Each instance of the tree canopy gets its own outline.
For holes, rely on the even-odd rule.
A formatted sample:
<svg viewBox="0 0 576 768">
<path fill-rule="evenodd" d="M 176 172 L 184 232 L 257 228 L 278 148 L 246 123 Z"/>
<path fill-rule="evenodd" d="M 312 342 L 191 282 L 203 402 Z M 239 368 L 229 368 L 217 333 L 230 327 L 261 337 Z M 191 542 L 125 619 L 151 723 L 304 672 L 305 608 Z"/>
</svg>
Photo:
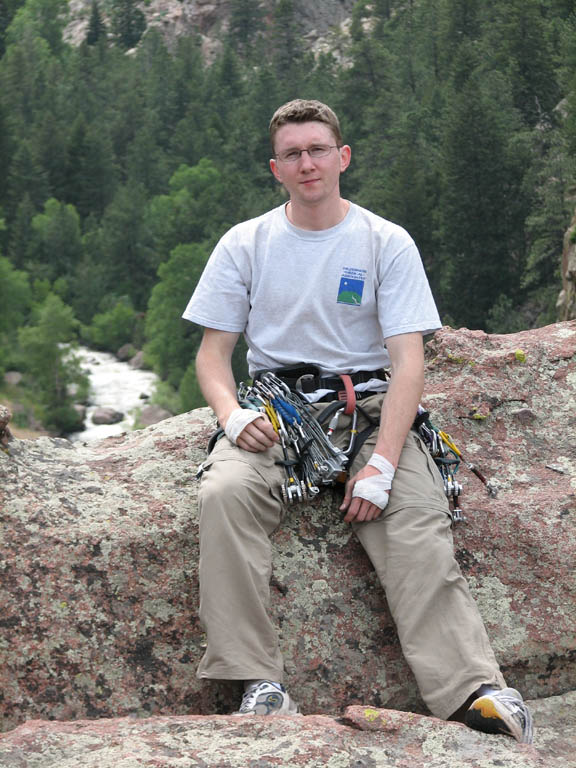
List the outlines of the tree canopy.
<svg viewBox="0 0 576 768">
<path fill-rule="evenodd" d="M 347 37 L 336 33 L 334 53 L 305 50 L 296 0 L 232 0 L 228 29 L 212 62 L 204 60 L 199 37 L 183 37 L 169 50 L 157 29 L 148 28 L 140 5 L 132 0 L 92 0 L 84 42 L 74 48 L 63 37 L 69 7 L 65 0 L 6 0 L 0 11 L 0 325 L 0 368 L 25 360 L 31 372 L 43 370 L 46 338 L 52 331 L 59 340 L 49 353 L 62 358 L 61 344 L 78 339 L 109 348 L 142 332 L 148 359 L 186 409 L 201 403 L 192 365 L 200 332 L 179 318 L 214 243 L 235 222 L 260 214 L 285 199 L 268 171 L 267 123 L 276 106 L 293 97 L 316 98 L 329 103 L 340 116 L 346 142 L 352 146 L 352 165 L 342 180 L 343 194 L 407 228 L 418 243 L 444 322 L 501 333 L 554 322 L 562 238 L 572 215 L 576 138 L 576 3 L 572 0 L 357 0 Z M 45 382 L 55 403 L 63 390 L 52 382 Z M 58 404 L 60 422 L 67 422 L 66 405 Z M 235 360 L 237 376 L 246 375 L 241 361 Z M 51 312 L 59 322 L 54 329 L 48 322 Z"/>
</svg>

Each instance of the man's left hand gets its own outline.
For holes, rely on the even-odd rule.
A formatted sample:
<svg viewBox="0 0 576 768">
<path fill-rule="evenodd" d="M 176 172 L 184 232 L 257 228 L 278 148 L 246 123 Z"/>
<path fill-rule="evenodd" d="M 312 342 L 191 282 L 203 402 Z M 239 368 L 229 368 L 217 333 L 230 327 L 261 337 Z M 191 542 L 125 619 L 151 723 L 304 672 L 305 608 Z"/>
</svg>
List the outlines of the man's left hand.
<svg viewBox="0 0 576 768">
<path fill-rule="evenodd" d="M 344 522 L 365 522 L 377 519 L 382 513 L 382 508 L 359 496 L 353 497 L 354 487 L 359 480 L 381 474 L 375 467 L 367 465 L 347 482 L 344 499 L 339 511 L 346 511 Z"/>
</svg>

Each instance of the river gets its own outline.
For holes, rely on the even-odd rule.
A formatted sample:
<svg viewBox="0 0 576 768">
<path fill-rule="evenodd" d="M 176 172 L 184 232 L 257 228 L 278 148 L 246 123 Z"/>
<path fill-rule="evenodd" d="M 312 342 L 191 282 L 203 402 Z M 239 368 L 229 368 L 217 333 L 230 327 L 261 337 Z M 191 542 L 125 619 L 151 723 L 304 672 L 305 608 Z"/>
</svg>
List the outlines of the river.
<svg viewBox="0 0 576 768">
<path fill-rule="evenodd" d="M 80 346 L 73 354 L 80 359 L 82 367 L 88 375 L 90 384 L 90 392 L 85 423 L 86 427 L 83 431 L 70 434 L 67 438 L 74 442 L 95 440 L 120 434 L 133 428 L 137 409 L 143 407 L 154 390 L 158 378 L 154 372 L 132 368 L 128 363 L 119 361 L 114 355 L 104 352 L 96 351 Z M 92 423 L 92 415 L 98 407 L 109 407 L 123 413 L 126 417 L 120 422 L 109 425 L 97 425 Z"/>
</svg>

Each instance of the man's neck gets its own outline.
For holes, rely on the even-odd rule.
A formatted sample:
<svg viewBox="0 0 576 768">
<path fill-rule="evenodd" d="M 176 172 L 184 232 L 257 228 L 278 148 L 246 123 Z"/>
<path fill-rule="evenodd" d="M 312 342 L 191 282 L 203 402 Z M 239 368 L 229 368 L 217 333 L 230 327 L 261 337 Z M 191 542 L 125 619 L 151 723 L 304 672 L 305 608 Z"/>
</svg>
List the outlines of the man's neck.
<svg viewBox="0 0 576 768">
<path fill-rule="evenodd" d="M 332 204 L 328 207 L 320 206 L 297 206 L 290 200 L 285 208 L 288 219 L 297 228 L 306 230 L 317 231 L 328 229 L 337 225 L 345 218 L 350 206 L 349 202 L 339 197 L 336 205 Z"/>
</svg>

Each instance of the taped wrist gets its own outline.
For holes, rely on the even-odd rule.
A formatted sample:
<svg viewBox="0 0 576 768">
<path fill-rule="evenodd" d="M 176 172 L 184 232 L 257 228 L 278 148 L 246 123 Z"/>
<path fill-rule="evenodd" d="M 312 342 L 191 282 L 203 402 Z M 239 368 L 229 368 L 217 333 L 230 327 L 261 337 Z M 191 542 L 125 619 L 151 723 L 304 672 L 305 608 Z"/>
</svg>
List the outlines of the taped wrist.
<svg viewBox="0 0 576 768">
<path fill-rule="evenodd" d="M 229 416 L 225 426 L 224 431 L 229 440 L 234 444 L 237 444 L 237 439 L 246 426 L 258 418 L 262 418 L 263 416 L 261 412 L 250 409 L 237 408 L 232 411 Z"/>
<path fill-rule="evenodd" d="M 383 510 L 387 505 L 389 500 L 389 492 L 395 472 L 394 466 L 384 457 L 378 454 L 374 453 L 368 461 L 367 464 L 374 467 L 379 470 L 380 474 L 364 478 L 356 482 L 353 491 L 353 497 L 360 497 L 372 503 Z"/>
<path fill-rule="evenodd" d="M 373 466 L 379 471 L 388 484 L 386 489 L 390 489 L 395 472 L 394 466 L 383 456 L 374 452 L 366 464 Z"/>
</svg>

